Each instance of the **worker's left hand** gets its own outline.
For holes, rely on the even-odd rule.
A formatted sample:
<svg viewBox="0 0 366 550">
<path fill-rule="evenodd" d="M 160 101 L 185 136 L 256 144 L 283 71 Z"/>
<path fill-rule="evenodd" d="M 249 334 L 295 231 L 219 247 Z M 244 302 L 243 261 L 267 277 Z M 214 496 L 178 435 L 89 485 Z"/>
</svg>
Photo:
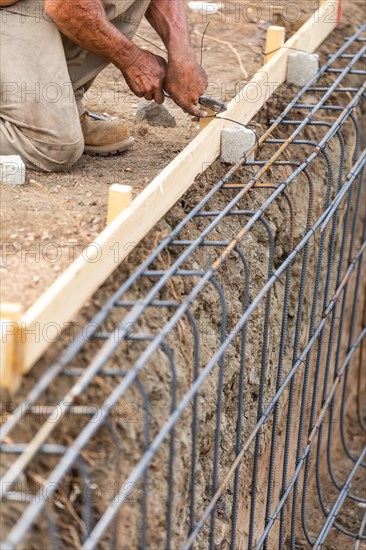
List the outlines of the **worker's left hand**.
<svg viewBox="0 0 366 550">
<path fill-rule="evenodd" d="M 176 103 L 185 111 L 197 117 L 203 117 L 208 114 L 197 106 L 199 98 L 204 92 L 207 87 L 208 81 L 207 75 L 203 68 L 197 63 L 193 51 L 192 54 L 185 55 L 178 58 L 169 59 L 165 80 L 165 89 Z"/>
</svg>

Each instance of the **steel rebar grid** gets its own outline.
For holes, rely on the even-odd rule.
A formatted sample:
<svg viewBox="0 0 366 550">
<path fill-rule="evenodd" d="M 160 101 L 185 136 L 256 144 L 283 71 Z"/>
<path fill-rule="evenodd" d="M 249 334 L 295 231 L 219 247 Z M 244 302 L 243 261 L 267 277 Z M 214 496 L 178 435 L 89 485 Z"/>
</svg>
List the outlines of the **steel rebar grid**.
<svg viewBox="0 0 366 550">
<path fill-rule="evenodd" d="M 2 456 L 16 457 L 5 469 L 1 485 L 3 500 L 17 502 L 22 511 L 4 540 L 2 548 L 13 548 L 30 536 L 33 523 L 43 517 L 52 548 L 66 547 L 66 535 L 59 532 L 57 510 L 66 508 L 82 548 L 109 547 L 162 547 L 216 547 L 218 527 L 224 528 L 231 548 L 295 548 L 301 533 L 309 545 L 319 549 L 332 530 L 358 543 L 366 539 L 364 519 L 352 529 L 342 520 L 342 510 L 354 512 L 365 500 L 350 483 L 365 467 L 363 450 L 350 448 L 346 418 L 355 377 L 358 385 L 358 422 L 360 434 L 365 427 L 361 400 L 364 381 L 361 374 L 364 339 L 362 267 L 366 238 L 363 185 L 365 159 L 364 138 L 356 116 L 365 97 L 365 84 L 359 83 L 364 52 L 364 26 L 331 57 L 311 82 L 293 98 L 258 141 L 258 160 L 238 163 L 217 183 L 135 271 L 91 321 L 62 354 L 36 382 L 26 398 L 1 427 Z M 112 498 L 90 498 L 96 471 L 88 453 L 101 436 L 102 425 L 109 434 L 116 486 Z M 134 440 L 112 411 L 130 391 L 141 410 Z M 335 442 L 350 465 L 343 474 L 334 463 Z M 324 519 L 315 530 L 309 514 L 310 490 L 314 493 L 312 505 Z M 68 388 L 50 412 L 46 406 L 56 386 Z M 297 204 L 304 192 L 307 204 L 302 230 L 297 222 L 302 210 Z M 78 486 L 77 496 L 61 495 L 61 484 Z M 231 265 L 239 272 L 239 281 L 232 290 L 228 274 Z M 214 302 L 208 321 L 201 312 L 208 299 Z M 153 538 L 160 522 L 153 516 L 156 508 L 164 519 L 161 533 Z M 277 215 L 289 225 L 282 236 L 275 222 Z M 165 384 L 167 405 L 153 395 Z M 97 403 L 89 404 L 96 387 L 104 390 Z M 324 494 L 324 479 L 329 479 L 333 500 Z M 167 490 L 164 498 L 154 484 L 154 475 Z M 178 476 L 186 452 L 185 484 Z M 52 473 L 45 478 L 37 474 L 38 467 L 45 474 L 44 459 Z M 123 524 L 123 508 L 132 513 L 128 526 Z M 256 261 L 253 248 L 262 258 L 263 269 Z M 125 440 L 137 455 L 132 461 Z M 192 348 L 189 357 L 179 343 Z M 351 151 L 347 146 L 351 135 L 355 140 Z M 156 462 L 159 456 L 164 471 L 160 473 Z M 177 504 L 185 491 L 184 507 Z M 238 311 L 235 316 L 231 311 L 234 300 Z M 135 491 L 140 495 L 136 503 L 132 498 Z M 38 481 L 33 491 L 29 480 Z M 231 439 L 225 435 L 232 425 Z"/>
</svg>

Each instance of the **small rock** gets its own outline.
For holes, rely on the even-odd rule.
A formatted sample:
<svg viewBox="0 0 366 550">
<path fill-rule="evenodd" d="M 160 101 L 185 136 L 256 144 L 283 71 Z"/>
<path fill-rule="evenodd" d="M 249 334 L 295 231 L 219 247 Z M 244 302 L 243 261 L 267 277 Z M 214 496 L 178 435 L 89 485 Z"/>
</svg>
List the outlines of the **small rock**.
<svg viewBox="0 0 366 550">
<path fill-rule="evenodd" d="M 230 518 L 231 512 L 231 508 L 229 504 L 227 502 L 219 501 L 217 504 L 217 509 L 220 511 L 224 518 L 228 520 Z M 233 457 L 232 461 L 234 461 L 236 457 L 235 453 L 232 453 Z"/>
<path fill-rule="evenodd" d="M 138 123 L 147 120 L 150 125 L 156 126 L 175 127 L 176 125 L 176 121 L 175 119 L 164 105 L 159 105 L 152 101 L 151 102 L 143 100 L 139 103 L 136 114 L 135 119 Z"/>
</svg>

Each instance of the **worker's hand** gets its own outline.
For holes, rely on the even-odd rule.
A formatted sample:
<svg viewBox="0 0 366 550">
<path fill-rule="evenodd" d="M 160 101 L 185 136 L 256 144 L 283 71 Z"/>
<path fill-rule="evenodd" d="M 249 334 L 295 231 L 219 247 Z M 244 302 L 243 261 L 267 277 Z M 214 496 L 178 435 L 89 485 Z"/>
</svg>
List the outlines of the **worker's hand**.
<svg viewBox="0 0 366 550">
<path fill-rule="evenodd" d="M 139 97 L 143 97 L 147 100 L 154 99 L 156 103 L 160 104 L 164 102 L 164 98 L 163 91 L 167 68 L 167 63 L 163 58 L 150 52 L 140 49 L 136 57 L 132 64 L 125 69 L 122 69 L 122 73 L 129 87 L 134 94 Z"/>
<path fill-rule="evenodd" d="M 207 116 L 207 112 L 200 109 L 197 105 L 199 98 L 204 92 L 207 87 L 208 81 L 207 75 L 203 68 L 197 63 L 193 53 L 188 55 L 177 58 L 169 59 L 165 82 L 165 89 L 176 103 L 185 111 L 197 117 L 202 117 Z"/>
</svg>

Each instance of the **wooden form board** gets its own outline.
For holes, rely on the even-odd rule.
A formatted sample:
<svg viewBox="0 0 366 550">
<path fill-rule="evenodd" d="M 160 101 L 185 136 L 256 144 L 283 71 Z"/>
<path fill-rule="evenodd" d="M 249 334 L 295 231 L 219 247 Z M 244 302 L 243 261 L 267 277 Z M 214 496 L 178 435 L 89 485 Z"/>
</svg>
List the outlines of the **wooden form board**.
<svg viewBox="0 0 366 550">
<path fill-rule="evenodd" d="M 14 356 L 23 363 L 15 367 L 18 371 L 27 372 L 49 347 L 51 338 L 45 338 L 49 327 L 61 330 L 75 315 L 83 305 L 141 240 L 177 201 L 193 183 L 196 176 L 201 173 L 218 157 L 220 150 L 220 134 L 222 129 L 233 124 L 216 118 L 201 131 L 197 136 L 132 202 L 126 209 L 115 218 L 54 283 L 21 318 L 21 342 L 17 341 L 21 348 Z M 279 85 L 286 79 L 288 53 L 295 50 L 314 52 L 336 26 L 337 0 L 327 0 L 266 64 L 258 71 L 250 81 L 229 104 L 225 116 L 245 124 L 249 122 Z"/>
<path fill-rule="evenodd" d="M 16 356 L 21 350 L 21 332 L 19 323 L 23 312 L 21 304 L 15 303 L 1 303 L 0 320 L 0 389 L 5 389 L 11 394 L 15 392 L 20 384 L 22 371 L 22 362 L 21 358 Z M 2 399 L 5 396 L 1 395 Z"/>
</svg>

